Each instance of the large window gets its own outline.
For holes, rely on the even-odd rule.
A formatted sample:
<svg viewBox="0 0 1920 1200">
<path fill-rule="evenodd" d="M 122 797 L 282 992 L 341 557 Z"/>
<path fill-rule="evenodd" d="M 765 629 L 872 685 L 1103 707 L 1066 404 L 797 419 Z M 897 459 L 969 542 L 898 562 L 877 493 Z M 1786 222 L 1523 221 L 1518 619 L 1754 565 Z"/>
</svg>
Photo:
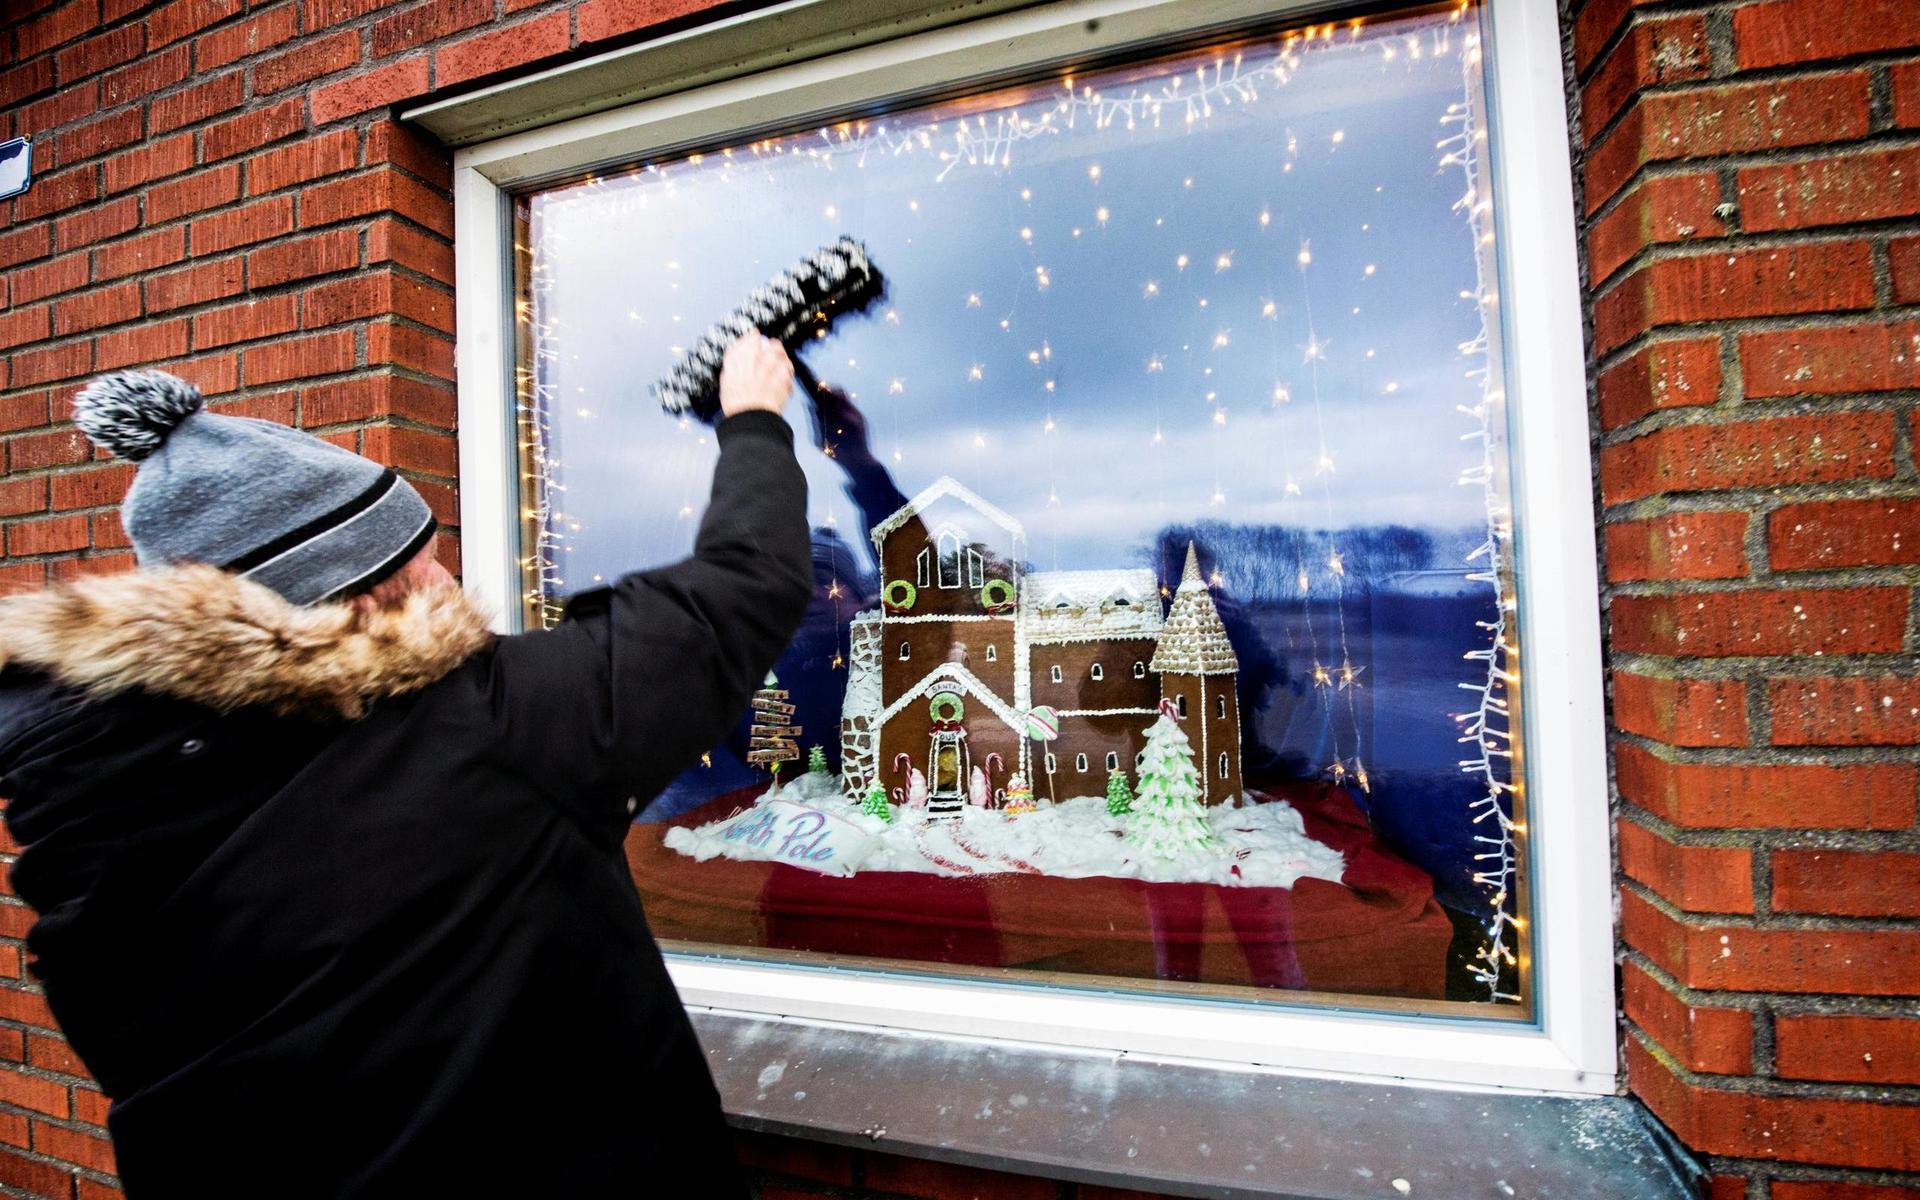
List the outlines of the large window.
<svg viewBox="0 0 1920 1200">
<path fill-rule="evenodd" d="M 778 781 L 750 753 L 754 719 L 647 810 L 640 880 L 666 939 L 960 968 L 1008 968 L 1260 994 L 1318 993 L 1525 1012 L 1522 814 L 1514 789 L 1519 711 L 1501 370 L 1489 304 L 1496 247 L 1475 10 L 1452 5 L 1377 20 L 1314 26 L 647 161 L 526 196 L 527 436 L 538 475 L 534 601 L 546 613 L 567 593 L 687 551 L 715 450 L 709 429 L 649 410 L 642 385 L 758 281 L 842 230 L 861 236 L 891 282 L 885 304 L 804 351 L 836 395 L 797 417 L 812 494 L 816 603 L 768 689 L 801 756 Z M 1099 657 L 1146 660 L 1147 675 L 1109 689 Z M 1004 663 L 974 651 L 1001 640 L 1016 648 Z M 1092 777 L 1088 755 L 1132 765 Z"/>
<path fill-rule="evenodd" d="M 661 414 L 646 388 L 694 338 L 773 273 L 844 232 L 861 238 L 890 283 L 884 302 L 800 351 L 826 387 L 790 413 L 809 486 L 816 592 L 803 626 L 734 734 L 641 813 L 628 852 L 656 934 L 685 960 L 782 997 L 781 1010 L 837 1015 L 914 998 L 904 1024 L 978 1029 L 979 1005 L 944 980 L 990 985 L 1029 1038 L 1180 1048 L 1113 1004 L 1200 1004 L 1252 1040 L 1285 1041 L 1285 1014 L 1420 1013 L 1494 1023 L 1477 1079 L 1551 1065 L 1497 1031 L 1535 1023 L 1570 1059 L 1610 1072 L 1604 1020 L 1562 988 L 1563 1022 L 1543 1015 L 1536 897 L 1599 895 L 1572 836 L 1593 827 L 1589 737 L 1564 720 L 1591 701 L 1591 509 L 1569 466 L 1585 420 L 1557 409 L 1540 356 L 1570 347 L 1558 277 L 1513 281 L 1516 243 L 1535 254 L 1566 200 L 1509 195 L 1520 110 L 1498 104 L 1489 23 L 1526 6 L 1489 0 L 1316 23 L 1142 39 L 1091 56 L 1072 41 L 1098 26 L 1023 15 L 1018 36 L 980 35 L 971 55 L 933 35 L 824 84 L 797 69 L 635 117 L 628 136 L 599 127 L 463 159 L 469 204 L 509 203 L 514 237 L 520 595 L 528 623 L 555 619 L 568 596 L 689 551 L 716 450 L 710 428 Z M 1606 947 L 1587 912 L 1560 916 L 1562 971 L 1604 973 Z M 823 119 L 779 120 L 784 95 L 844 97 Z M 1178 23 L 1179 5 L 1111 0 L 1115 19 Z M 1549 855 L 1531 830 L 1542 795 L 1564 797 Z M 1377 1024 L 1350 1040 L 1357 1055 L 1411 1052 Z M 984 62 L 1006 81 L 942 86 Z M 571 175 L 554 167 L 569 139 L 584 148 Z M 1552 299 L 1521 316 L 1502 291 Z M 1253 1061 L 1328 1061 L 1260 1050 Z M 1541 696 L 1560 722 L 1534 728 Z"/>
</svg>

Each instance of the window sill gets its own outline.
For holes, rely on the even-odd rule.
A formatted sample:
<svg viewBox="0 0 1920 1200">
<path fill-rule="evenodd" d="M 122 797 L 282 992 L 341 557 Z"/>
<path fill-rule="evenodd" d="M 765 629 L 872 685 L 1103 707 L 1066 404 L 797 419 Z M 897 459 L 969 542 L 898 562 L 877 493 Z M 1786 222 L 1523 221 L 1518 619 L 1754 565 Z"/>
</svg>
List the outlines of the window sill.
<svg viewBox="0 0 1920 1200">
<path fill-rule="evenodd" d="M 1630 1195 L 1646 1200 L 1691 1199 L 1698 1170 L 1633 1100 L 1617 1097 L 1571 1097 L 1446 1090 L 1305 1077 L 1289 1074 L 697 1009 L 691 1013 L 731 1122 L 742 1129 L 1071 1181 L 1237 1200 L 1355 1200 L 1397 1195 L 1448 1197 Z"/>
</svg>

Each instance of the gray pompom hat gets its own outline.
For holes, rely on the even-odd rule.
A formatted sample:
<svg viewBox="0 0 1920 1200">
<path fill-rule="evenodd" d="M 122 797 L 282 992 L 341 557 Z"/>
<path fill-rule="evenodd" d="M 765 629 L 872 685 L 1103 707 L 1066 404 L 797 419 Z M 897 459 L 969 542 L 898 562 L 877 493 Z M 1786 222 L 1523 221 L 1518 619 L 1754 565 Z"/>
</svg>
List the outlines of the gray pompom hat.
<svg viewBox="0 0 1920 1200">
<path fill-rule="evenodd" d="M 409 561 L 432 538 L 436 523 L 420 494 L 390 469 L 307 434 L 270 421 L 206 412 L 198 388 L 165 372 L 132 369 L 99 377 L 76 396 L 73 419 L 95 446 L 139 465 L 120 513 L 141 565 L 199 562 L 221 567 L 268 586 L 296 605 L 349 597 L 373 587 Z"/>
</svg>

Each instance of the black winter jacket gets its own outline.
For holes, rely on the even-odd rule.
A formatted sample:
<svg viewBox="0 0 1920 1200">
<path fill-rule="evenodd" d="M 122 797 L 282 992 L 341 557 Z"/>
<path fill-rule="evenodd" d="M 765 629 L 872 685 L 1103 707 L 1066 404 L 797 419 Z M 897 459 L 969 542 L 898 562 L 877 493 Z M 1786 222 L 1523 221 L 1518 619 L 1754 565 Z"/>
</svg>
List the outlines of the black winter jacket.
<svg viewBox="0 0 1920 1200">
<path fill-rule="evenodd" d="M 784 420 L 755 412 L 722 422 L 713 492 L 692 558 L 574 598 L 557 629 L 497 639 L 456 588 L 427 589 L 393 612 L 357 617 L 347 605 L 294 608 L 263 589 L 207 567 L 176 567 L 97 579 L 0 604 L 0 773 L 19 855 L 13 884 L 40 915 L 26 942 L 55 1017 L 112 1102 L 108 1119 L 128 1197 L 736 1197 L 744 1194 L 709 1072 L 644 919 L 621 849 L 632 812 L 730 730 L 800 620 L 811 586 L 804 485 Z"/>
</svg>

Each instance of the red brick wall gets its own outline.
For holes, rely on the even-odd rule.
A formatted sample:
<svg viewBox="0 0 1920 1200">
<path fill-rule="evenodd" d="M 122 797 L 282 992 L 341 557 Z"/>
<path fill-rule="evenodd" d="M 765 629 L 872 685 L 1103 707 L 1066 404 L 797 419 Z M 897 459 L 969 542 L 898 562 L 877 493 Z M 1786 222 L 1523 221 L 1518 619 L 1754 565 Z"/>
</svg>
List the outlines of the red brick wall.
<svg viewBox="0 0 1920 1200">
<path fill-rule="evenodd" d="M 1572 15 L 1602 505 L 1608 594 L 1627 1064 L 1631 1089 L 1713 1165 L 1715 1198 L 1892 1200 L 1920 1195 L 1920 844 L 1915 828 L 1920 699 L 1912 601 L 1920 555 L 1920 494 L 1913 457 L 1920 337 L 1920 23 L 1911 0 L 1809 0 L 1676 4 L 1589 0 Z"/>
</svg>

